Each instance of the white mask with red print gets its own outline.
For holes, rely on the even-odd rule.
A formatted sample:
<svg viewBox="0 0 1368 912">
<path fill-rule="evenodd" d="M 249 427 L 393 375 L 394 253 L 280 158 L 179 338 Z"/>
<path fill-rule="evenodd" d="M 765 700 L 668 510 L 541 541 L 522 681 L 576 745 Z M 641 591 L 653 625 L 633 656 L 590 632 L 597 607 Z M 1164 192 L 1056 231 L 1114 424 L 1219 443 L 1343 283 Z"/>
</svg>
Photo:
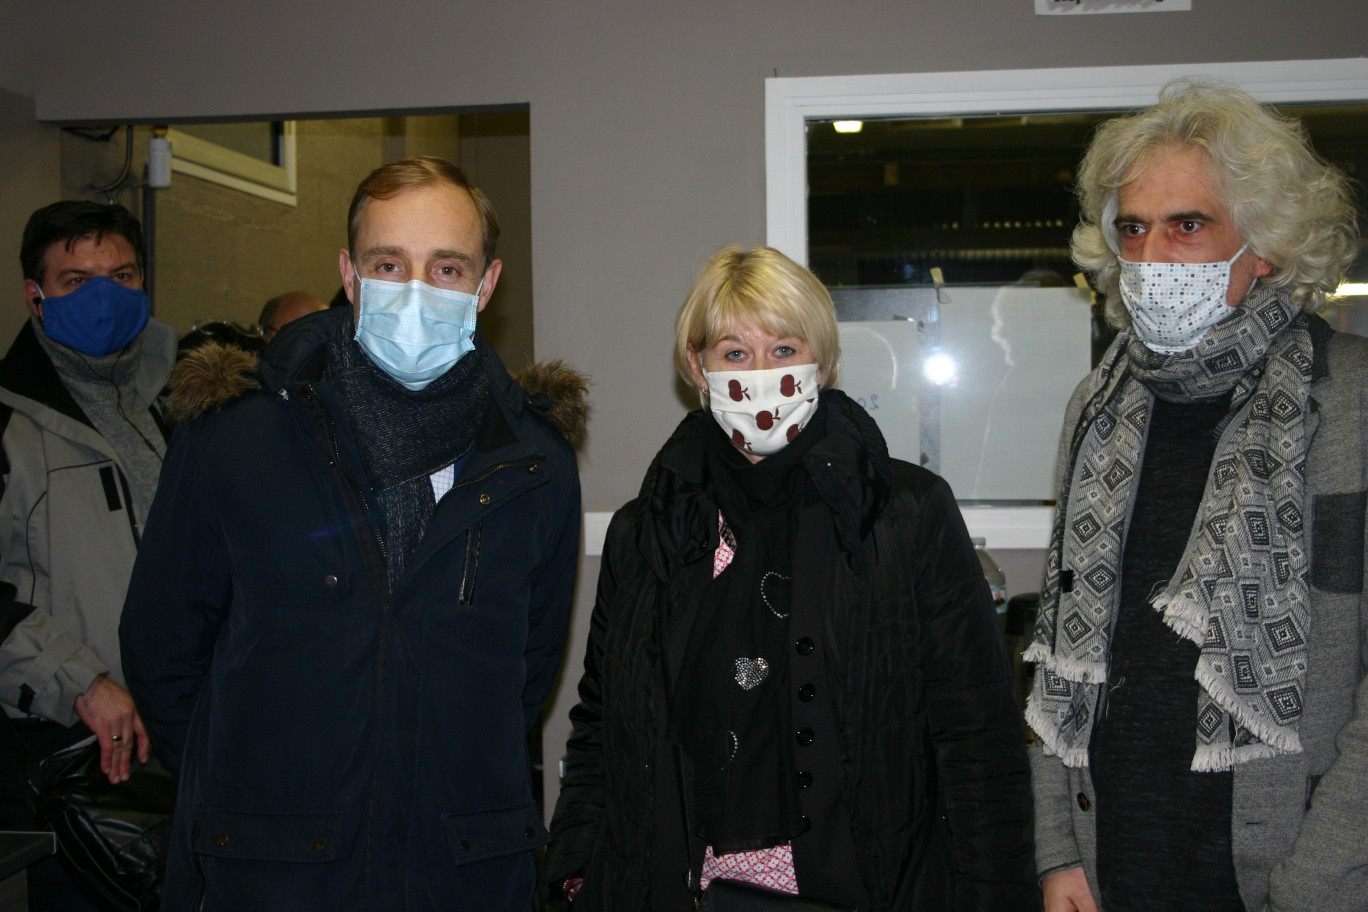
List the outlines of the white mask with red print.
<svg viewBox="0 0 1368 912">
<path fill-rule="evenodd" d="M 738 448 L 744 452 L 763 457 L 777 453 L 796 437 L 816 411 L 819 391 L 819 366 L 814 363 L 774 369 L 704 372 L 708 388 L 708 405 L 714 418 Z"/>
</svg>

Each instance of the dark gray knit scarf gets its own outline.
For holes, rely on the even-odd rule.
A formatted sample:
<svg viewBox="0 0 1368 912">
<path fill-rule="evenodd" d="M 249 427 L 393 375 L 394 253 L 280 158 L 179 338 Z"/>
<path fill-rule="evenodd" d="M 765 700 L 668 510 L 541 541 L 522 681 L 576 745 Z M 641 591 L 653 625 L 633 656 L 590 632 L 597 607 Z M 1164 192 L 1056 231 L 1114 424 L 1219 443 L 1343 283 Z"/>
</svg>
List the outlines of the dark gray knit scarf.
<svg viewBox="0 0 1368 912">
<path fill-rule="evenodd" d="M 363 465 L 384 516 L 388 586 L 394 593 L 408 560 L 426 532 L 436 506 L 430 476 L 455 461 L 470 449 L 488 407 L 490 386 L 487 349 L 478 330 L 474 336 L 475 347 L 443 375 L 421 390 L 409 390 L 377 366 L 354 339 L 354 322 L 349 317 L 330 337 L 327 355 L 327 376 L 338 388 Z"/>
<path fill-rule="evenodd" d="M 40 318 L 31 316 L 30 320 L 40 345 L 51 360 L 62 382 L 96 430 L 116 455 L 121 469 L 129 482 L 133 513 L 140 527 L 144 525 L 155 493 L 166 448 L 166 441 L 148 406 L 138 394 L 138 371 L 142 357 L 144 334 L 140 333 L 130 344 L 118 353 L 98 357 L 86 354 L 54 341 L 45 334 Z"/>
<path fill-rule="evenodd" d="M 1300 750 L 1299 729 L 1305 685 L 1308 615 L 1307 554 L 1302 518 L 1311 363 L 1310 336 L 1298 306 L 1281 292 L 1258 285 L 1235 314 L 1212 329 L 1192 351 L 1169 356 L 1155 354 L 1123 331 L 1094 373 L 1062 476 L 1037 626 L 1026 660 L 1039 663 L 1027 717 L 1048 752 L 1074 767 L 1086 766 L 1094 715 L 1108 674 L 1110 641 L 1120 597 L 1121 561 L 1154 398 L 1183 402 L 1232 394 L 1197 517 L 1175 576 L 1150 602 L 1171 629 L 1202 648 L 1194 674 L 1200 685 L 1193 771 L 1228 770 L 1233 764 Z"/>
</svg>

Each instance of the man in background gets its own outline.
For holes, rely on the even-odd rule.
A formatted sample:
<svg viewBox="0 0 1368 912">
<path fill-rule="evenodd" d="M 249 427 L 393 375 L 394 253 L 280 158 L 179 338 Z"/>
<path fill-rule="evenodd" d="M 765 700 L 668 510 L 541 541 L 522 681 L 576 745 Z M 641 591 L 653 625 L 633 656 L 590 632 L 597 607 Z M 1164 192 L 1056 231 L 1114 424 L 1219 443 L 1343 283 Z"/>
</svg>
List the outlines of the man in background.
<svg viewBox="0 0 1368 912">
<path fill-rule="evenodd" d="M 1035 641 L 1024 658 L 1040 663 L 1027 715 L 1043 749 L 1033 751 L 1037 854 L 1047 912 L 1163 910 L 1348 912 L 1368 909 L 1368 707 L 1368 598 L 1365 594 L 1365 507 L 1368 503 L 1368 340 L 1335 332 L 1313 313 L 1338 284 L 1359 248 L 1348 182 L 1310 149 L 1302 126 L 1231 87 L 1184 80 L 1165 89 L 1157 105 L 1099 127 L 1079 170 L 1082 222 L 1073 235 L 1073 257 L 1106 296 L 1110 316 L 1124 329 L 1069 403 L 1061 445 L 1057 508 Z"/>
<path fill-rule="evenodd" d="M 257 321 L 261 328 L 264 340 L 269 343 L 283 326 L 301 317 L 326 309 L 328 305 L 316 296 L 306 291 L 292 291 L 273 297 L 265 304 Z"/>
<path fill-rule="evenodd" d="M 166 428 L 157 402 L 174 362 L 176 335 L 170 327 L 149 319 L 149 302 L 143 290 L 142 234 L 138 221 L 122 206 L 64 200 L 34 212 L 25 227 L 20 254 L 29 319 L 0 365 L 0 443 L 3 447 L 0 522 L 0 700 L 24 738 L 36 739 L 79 720 L 99 738 L 103 769 L 113 783 L 127 780 L 133 754 L 146 760 L 150 743 L 123 680 L 117 630 L 122 602 L 166 448 Z"/>
<path fill-rule="evenodd" d="M 165 452 L 167 428 L 158 401 L 173 364 L 177 338 L 170 327 L 149 319 L 149 302 L 143 288 L 143 242 L 139 223 L 123 206 L 64 200 L 33 212 L 23 233 L 20 252 L 24 299 L 30 316 L 0 365 L 0 700 L 5 714 L 0 763 L 0 829 L 35 829 L 38 821 L 23 771 L 56 749 L 96 736 L 102 769 L 112 784 L 129 780 L 134 756 L 146 763 L 150 744 L 123 677 L 117 629 L 124 595 Z M 34 909 L 91 910 L 55 857 L 29 869 L 29 895 Z"/>
</svg>

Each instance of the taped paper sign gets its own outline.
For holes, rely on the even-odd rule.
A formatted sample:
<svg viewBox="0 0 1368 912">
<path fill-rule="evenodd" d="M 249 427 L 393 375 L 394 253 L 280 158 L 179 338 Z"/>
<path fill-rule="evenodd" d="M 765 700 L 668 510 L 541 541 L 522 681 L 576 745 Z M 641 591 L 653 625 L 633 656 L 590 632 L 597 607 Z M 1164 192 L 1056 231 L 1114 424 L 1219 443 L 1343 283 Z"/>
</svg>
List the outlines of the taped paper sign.
<svg viewBox="0 0 1368 912">
<path fill-rule="evenodd" d="M 1063 15 L 1119 13 L 1143 13 L 1189 11 L 1193 0 L 1034 0 L 1036 15 Z"/>
</svg>

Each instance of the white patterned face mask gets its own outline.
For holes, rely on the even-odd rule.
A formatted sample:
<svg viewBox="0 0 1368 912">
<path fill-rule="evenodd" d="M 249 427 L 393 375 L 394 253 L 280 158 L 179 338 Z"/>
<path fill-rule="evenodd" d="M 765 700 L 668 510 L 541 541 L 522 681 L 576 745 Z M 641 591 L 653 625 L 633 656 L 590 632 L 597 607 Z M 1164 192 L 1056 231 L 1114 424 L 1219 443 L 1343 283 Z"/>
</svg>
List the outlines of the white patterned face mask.
<svg viewBox="0 0 1368 912">
<path fill-rule="evenodd" d="M 1226 303 L 1232 265 L 1248 249 L 1246 244 L 1230 260 L 1211 263 L 1150 263 L 1119 260 L 1120 272 L 1119 282 L 1122 299 L 1130 315 L 1136 335 L 1146 347 L 1158 353 L 1169 355 L 1188 351 L 1195 347 L 1210 329 L 1235 311 Z"/>
<path fill-rule="evenodd" d="M 819 394 L 818 365 L 814 363 L 774 369 L 703 372 L 708 385 L 708 405 L 715 420 L 729 435 L 734 445 L 743 452 L 763 457 L 777 453 L 794 439 L 815 413 Z"/>
</svg>

